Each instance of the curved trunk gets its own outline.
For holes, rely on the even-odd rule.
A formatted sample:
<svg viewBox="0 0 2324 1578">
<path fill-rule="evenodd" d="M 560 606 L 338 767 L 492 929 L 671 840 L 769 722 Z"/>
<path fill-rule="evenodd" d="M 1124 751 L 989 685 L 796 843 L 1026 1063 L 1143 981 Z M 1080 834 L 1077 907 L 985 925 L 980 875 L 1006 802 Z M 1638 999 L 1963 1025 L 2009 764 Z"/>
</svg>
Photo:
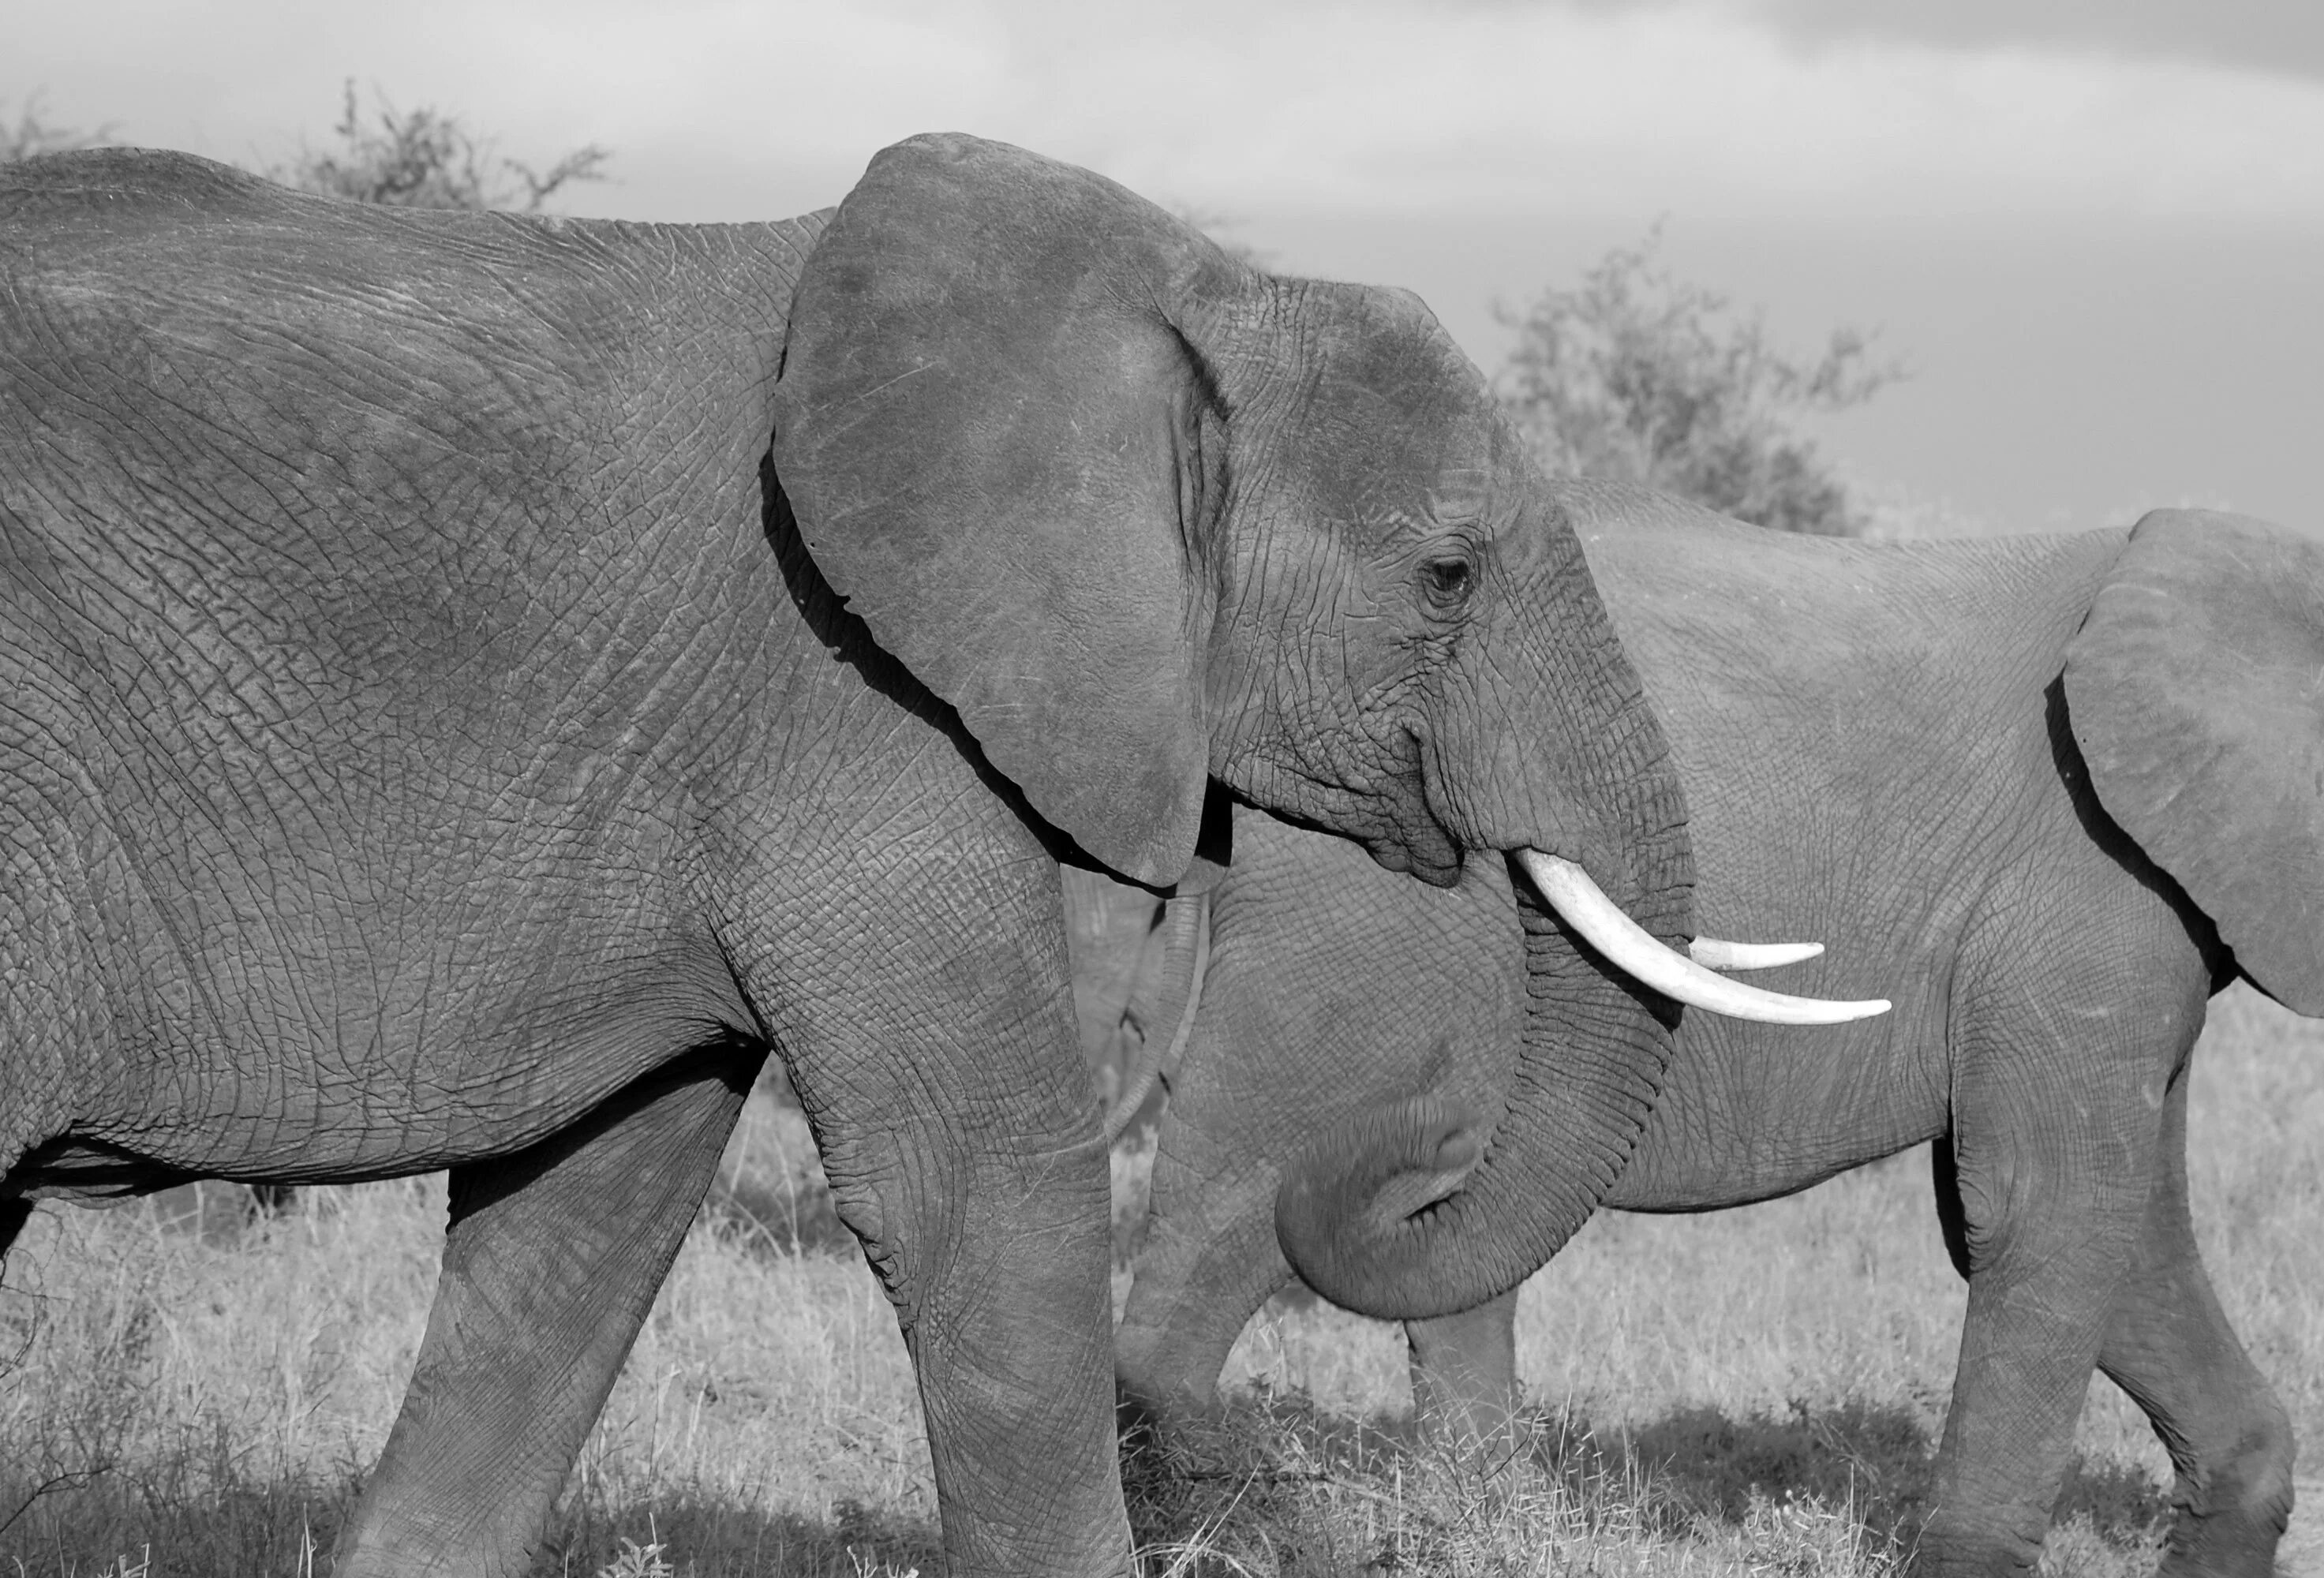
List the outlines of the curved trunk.
<svg viewBox="0 0 2324 1578">
<path fill-rule="evenodd" d="M 1329 1130 L 1288 1169 L 1277 1202 L 1277 1232 L 1286 1256 L 1313 1287 L 1334 1302 L 1377 1318 L 1420 1318 L 1466 1310 L 1512 1287 L 1553 1255 L 1603 1197 L 1636 1144 L 1667 1066 L 1679 1006 L 1608 966 L 1515 876 L 1516 920 L 1525 930 L 1526 1005 L 1517 1066 L 1487 1147 L 1481 1116 L 1425 1095 L 1360 1115 Z M 1445 786 L 1447 823 L 1500 852 L 1534 847 L 1579 862 L 1625 911 L 1665 946 L 1683 949 L 1692 935 L 1692 871 L 1683 792 L 1658 726 L 1591 586 L 1577 543 L 1554 516 L 1537 523 L 1536 545 L 1493 647 L 1498 664 L 1458 665 L 1471 706 L 1452 720 L 1478 729 L 1481 750 L 1452 728 L 1435 744 L 1434 783 Z"/>
<path fill-rule="evenodd" d="M 1311 1287 L 1335 1304 L 1377 1318 L 1410 1319 L 1455 1314 L 1507 1292 L 1548 1260 L 1599 1204 L 1634 1149 L 1665 1070 L 1678 1008 L 1610 970 L 1518 886 L 1517 905 L 1526 933 L 1527 997 L 1523 1043 L 1506 1102 L 1486 1149 L 1478 1142 L 1484 1115 L 1427 1095 L 1359 1115 L 1325 1133 L 1288 1170 L 1277 1200 L 1277 1233 L 1286 1256 Z"/>
</svg>

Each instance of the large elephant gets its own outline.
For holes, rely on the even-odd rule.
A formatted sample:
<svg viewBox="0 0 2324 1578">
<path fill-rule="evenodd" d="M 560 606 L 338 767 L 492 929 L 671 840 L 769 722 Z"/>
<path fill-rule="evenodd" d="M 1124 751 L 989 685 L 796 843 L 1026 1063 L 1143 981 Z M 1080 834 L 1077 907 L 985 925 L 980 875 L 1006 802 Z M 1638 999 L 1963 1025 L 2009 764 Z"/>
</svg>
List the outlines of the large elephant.
<svg viewBox="0 0 2324 1578">
<path fill-rule="evenodd" d="M 2324 549 L 2241 517 L 2158 511 L 2130 531 L 2008 541 L 1874 545 L 1769 534 L 1635 491 L 1571 482 L 1552 494 L 1582 535 L 1599 586 L 1671 742 L 1691 803 L 1702 919 L 1831 941 L 1832 954 L 1785 973 L 1821 991 L 1879 984 L 1898 999 L 1892 1017 L 1773 1040 L 1753 1027 L 1687 1014 L 1658 1105 L 1606 1204 L 1640 1211 L 1703 1211 L 1774 1197 L 1933 1139 L 1938 1217 L 1969 1301 L 1923 1563 L 1940 1573 L 2020 1570 L 2039 1550 L 2093 1361 L 2146 1409 L 2179 1471 L 2169 1572 L 2264 1573 L 2292 1501 L 2287 1418 L 2227 1325 L 2190 1237 L 2184 1155 L 2187 1061 L 2211 993 L 2240 974 L 2306 1015 L 2324 1010 Z M 1234 868 L 1217 890 L 1207 982 L 1158 1141 L 1148 1236 L 1117 1343 L 1124 1393 L 1162 1417 L 1209 1406 L 1226 1352 L 1252 1310 L 1298 1266 L 1329 1296 L 1377 1315 L 1424 1315 L 1369 1273 L 1369 1246 L 1416 1196 L 1371 1209 L 1339 1192 L 1417 1165 L 1432 1195 L 1451 1187 L 1434 1149 L 1467 1110 L 1497 1111 L 1528 1007 L 1507 879 L 1480 863 L 1450 892 L 1386 882 L 1328 840 L 1250 811 L 1237 817 Z M 1483 1423 L 1514 1399 L 1510 1295 L 1465 1316 L 1409 1324 L 1420 1399 Z M 1484 1165 L 1526 1140 L 1499 1132 Z"/>
<path fill-rule="evenodd" d="M 884 151 L 835 212 L 779 224 L 696 228 L 385 211 L 300 196 L 188 156 L 109 151 L 31 161 L 0 177 L 0 1250 L 39 1198 L 130 1195 L 196 1176 L 291 1185 L 451 1169 L 449 1231 L 436 1302 L 401 1413 L 337 1547 L 348 1574 L 519 1572 L 694 1211 L 752 1075 L 772 1048 L 801 1093 L 842 1213 L 888 1288 L 919 1378 L 949 1564 L 959 1573 L 1125 1573 L 1108 1360 L 1107 1165 L 1070 1020 L 1057 859 L 1167 887 L 1189 869 L 1215 786 L 1359 841 L 1383 864 L 1449 883 L 1470 855 L 1532 849 L 1576 861 L 1665 945 L 1692 933 L 1683 794 L 1583 564 L 1479 376 L 1409 295 L 1259 274 L 1107 180 L 997 143 L 933 136 Z M 1557 1009 L 1605 1023 L 1611 1084 L 1548 1105 L 1597 1140 L 1574 1170 L 1592 1195 L 1643 1118 L 1675 1010 L 1645 989 L 1594 979 Z"/>
</svg>

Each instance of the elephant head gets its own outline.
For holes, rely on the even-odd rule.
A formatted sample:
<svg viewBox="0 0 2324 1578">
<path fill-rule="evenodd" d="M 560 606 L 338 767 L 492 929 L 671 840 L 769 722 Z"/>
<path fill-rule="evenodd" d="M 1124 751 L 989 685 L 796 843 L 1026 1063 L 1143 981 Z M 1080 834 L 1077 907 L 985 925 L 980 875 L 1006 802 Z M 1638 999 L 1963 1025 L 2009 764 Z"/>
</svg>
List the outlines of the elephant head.
<svg viewBox="0 0 2324 1578">
<path fill-rule="evenodd" d="M 1547 861 L 1630 934 L 1662 992 L 1702 989 L 1670 947 L 1691 937 L 1691 862 L 1683 798 L 1659 731 L 1593 587 L 1580 547 L 1480 375 L 1408 293 L 1266 274 L 1231 258 L 1188 226 L 1091 172 L 967 136 L 924 136 L 882 152 L 830 221 L 798 281 L 776 397 L 775 466 L 810 553 L 881 644 L 957 713 L 992 765 L 1091 857 L 1145 884 L 1169 885 L 1188 870 L 1210 780 L 1281 815 L 1357 839 L 1382 864 L 1449 885 L 1472 853 Z M 1536 1092 L 1579 1148 L 1589 1200 L 1609 1181 L 1655 1092 L 1674 1008 L 1656 992 L 1607 973 L 1542 983 L 1562 1003 L 1552 1034 L 1587 1022 L 1602 1075 Z M 1429 1167 L 1462 1169 L 1477 1154 L 1472 1125 L 1458 1113 L 1428 1130 Z M 1518 1255 L 1457 1280 L 1514 1278 Z"/>
<path fill-rule="evenodd" d="M 1209 777 L 1271 807 L 1358 838 L 1383 863 L 1449 884 L 1466 850 L 1536 846 L 1583 860 L 1672 935 L 1684 932 L 1689 863 L 1677 785 L 1569 531 L 1531 529 L 1540 496 L 1483 383 L 1416 299 L 1398 292 L 1268 276 L 1231 258 L 1188 226 L 1091 172 L 966 137 L 920 137 L 881 152 L 832 219 L 798 285 L 777 401 L 776 466 L 816 562 L 885 647 L 958 713 L 994 765 L 1096 860 L 1143 883 L 1171 884 L 1188 866 Z M 1500 759 L 1508 716 L 1548 708 L 1535 733 L 1561 750 Z M 1526 603 L 1554 616 L 1511 621 Z"/>
</svg>

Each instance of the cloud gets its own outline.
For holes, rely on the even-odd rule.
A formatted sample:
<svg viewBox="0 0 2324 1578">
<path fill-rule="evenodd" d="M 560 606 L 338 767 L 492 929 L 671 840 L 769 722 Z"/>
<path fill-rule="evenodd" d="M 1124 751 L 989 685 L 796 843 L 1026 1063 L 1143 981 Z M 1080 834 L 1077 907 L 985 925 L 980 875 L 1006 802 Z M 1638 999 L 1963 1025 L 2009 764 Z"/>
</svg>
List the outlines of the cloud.
<svg viewBox="0 0 2324 1578">
<path fill-rule="evenodd" d="M 1785 210 L 1915 213 L 2073 210 L 2190 217 L 2301 215 L 2324 221 L 2324 85 L 2204 62 L 2024 44 L 1977 48 L 1870 37 L 1810 44 L 1732 6 L 1606 10 L 1476 5 L 1448 9 L 1405 0 L 1266 6 L 1192 0 L 1166 14 L 1047 4 L 862 9 L 699 6 L 690 43 L 619 8 L 585 9 L 552 46 L 543 83 L 587 84 L 585 96 L 638 120 L 589 134 L 619 145 L 759 147 L 843 185 L 870 150 L 911 131 L 939 126 L 977 130 L 1095 166 L 1142 190 L 1234 210 L 1405 213 L 1552 211 L 1653 205 L 1691 213 Z"/>
<path fill-rule="evenodd" d="M 2230 63 L 2120 49 L 2100 28 L 2043 37 L 1927 23 L 1928 11 L 1883 0 L 1876 24 L 1843 25 L 1827 0 L 1711 0 L 1661 5 L 1185 1 L 1166 11 L 1028 0 L 963 5 L 696 1 L 644 7 L 612 0 L 411 0 L 402 6 L 314 9 L 280 0 L 242 0 L 203 15 L 156 0 L 89 0 L 39 12 L 9 93 L 48 83 L 58 119 L 120 119 L 127 134 L 246 160 L 292 125 L 327 134 L 343 75 L 379 81 L 405 104 L 432 102 L 507 136 L 510 152 L 538 159 L 585 140 L 612 146 L 624 186 L 585 194 L 588 208 L 677 217 L 743 217 L 834 200 L 876 147 L 918 129 L 972 129 L 1094 166 L 1148 193 L 1224 211 L 1411 215 L 1599 212 L 1842 216 L 2052 213 L 2324 224 L 2324 83 Z"/>
<path fill-rule="evenodd" d="M 2057 46 L 2090 52 L 2213 61 L 2272 73 L 2324 78 L 2324 8 L 2298 0 L 2047 0 L 2038 5 L 2021 0 L 1724 0 L 1730 7 L 1810 38 L 1843 37 L 1905 39 L 1970 48 L 2026 44 Z"/>
</svg>

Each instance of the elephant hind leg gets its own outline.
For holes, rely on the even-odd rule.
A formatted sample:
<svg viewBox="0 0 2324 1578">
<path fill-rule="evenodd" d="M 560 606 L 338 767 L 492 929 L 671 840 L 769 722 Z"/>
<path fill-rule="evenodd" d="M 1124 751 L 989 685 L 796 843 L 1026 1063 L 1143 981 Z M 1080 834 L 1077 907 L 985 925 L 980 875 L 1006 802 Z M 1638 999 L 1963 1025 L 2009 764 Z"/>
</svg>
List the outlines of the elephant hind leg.
<svg viewBox="0 0 2324 1578">
<path fill-rule="evenodd" d="M 2182 1067 L 2165 1095 L 2160 1166 L 2136 1248 L 2133 1270 L 2118 1297 L 2099 1356 L 2099 1367 L 2144 1410 L 2174 1464 L 2176 1517 L 2162 1573 L 2222 1578 L 2263 1578 L 2273 1569 L 2273 1555 L 2292 1511 L 2293 1442 L 2287 1415 L 2229 1326 L 2199 1256 L 2190 1218 L 2185 1159 L 2188 1068 Z"/>
<path fill-rule="evenodd" d="M 438 1287 L 413 1375 L 381 1461 L 340 1537 L 336 1571 L 345 1578 L 526 1572 L 554 1500 L 623 1361 L 702 1199 L 766 1049 L 738 1038 L 698 1048 L 627 1088 L 569 1130 L 517 1154 L 453 1169 L 449 1223 Z"/>
<path fill-rule="evenodd" d="M 2127 1265 L 2135 1208 L 2123 1201 L 2099 1206 L 2088 1180 L 2040 1180 L 2034 1210 L 1997 1212 L 1995 1198 L 2023 1184 L 2031 1157 L 1997 1162 L 1969 1149 L 1969 1136 L 1957 1132 L 1936 1141 L 1934 1162 L 1941 1219 L 1970 1287 L 1953 1390 L 1936 1463 L 1937 1503 L 1920 1536 L 1914 1571 L 1926 1578 L 1992 1578 L 2031 1573 L 2040 1556 L 2110 1302 Z M 2019 1175 L 1997 1188 L 1988 1180 L 2012 1170 Z"/>
<path fill-rule="evenodd" d="M 2019 948 L 2015 962 L 2044 965 L 2032 983 L 1987 960 L 1953 1033 L 1955 1071 L 1951 1130 L 1934 1149 L 1935 1176 L 1948 1245 L 1969 1286 L 1952 1399 L 1936 1463 L 1936 1506 L 1920 1536 L 1916 1572 L 1986 1578 L 2031 1571 L 2041 1553 L 2091 1373 L 2133 1263 L 2156 1175 L 2161 1092 L 2200 1025 L 2208 977 L 2192 948 L 2129 981 L 2098 950 L 2043 958 L 2039 950 Z"/>
</svg>

